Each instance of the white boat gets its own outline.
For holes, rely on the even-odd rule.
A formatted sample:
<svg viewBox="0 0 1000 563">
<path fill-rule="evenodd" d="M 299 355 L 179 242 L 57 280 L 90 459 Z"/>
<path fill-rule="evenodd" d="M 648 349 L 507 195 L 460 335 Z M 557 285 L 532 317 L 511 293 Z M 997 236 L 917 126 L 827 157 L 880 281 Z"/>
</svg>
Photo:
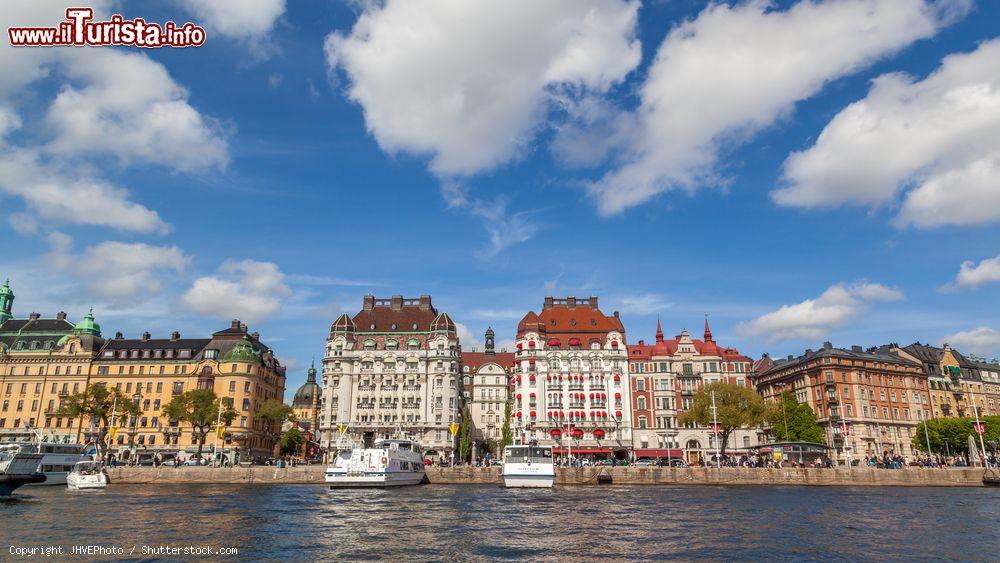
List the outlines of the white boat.
<svg viewBox="0 0 1000 563">
<path fill-rule="evenodd" d="M 531 444 L 507 446 L 504 451 L 504 459 L 502 475 L 505 487 L 512 488 L 550 488 L 554 486 L 555 474 L 552 447 Z"/>
<path fill-rule="evenodd" d="M 83 461 L 75 464 L 72 470 L 65 479 L 69 490 L 93 489 L 102 489 L 106 487 L 108 482 L 107 477 L 100 463 L 93 461 Z"/>
<path fill-rule="evenodd" d="M 422 448 L 412 440 L 387 439 L 375 443 L 373 448 L 355 447 L 341 450 L 330 467 L 325 470 L 325 481 L 331 488 L 346 487 L 382 487 L 412 485 L 420 484 L 424 480 L 425 472 Z"/>
<path fill-rule="evenodd" d="M 37 471 L 43 454 L 23 452 L 18 445 L 8 445 L 0 447 L 0 496 L 9 496 L 14 490 L 23 485 L 44 482 L 47 478 Z"/>
<path fill-rule="evenodd" d="M 43 485 L 67 485 L 67 477 L 77 463 L 83 461 L 93 461 L 92 457 L 86 454 L 87 446 L 80 444 L 73 444 L 50 442 L 21 442 L 16 444 L 23 453 L 30 453 L 41 454 L 41 460 L 39 464 L 39 471 L 47 477 Z"/>
</svg>

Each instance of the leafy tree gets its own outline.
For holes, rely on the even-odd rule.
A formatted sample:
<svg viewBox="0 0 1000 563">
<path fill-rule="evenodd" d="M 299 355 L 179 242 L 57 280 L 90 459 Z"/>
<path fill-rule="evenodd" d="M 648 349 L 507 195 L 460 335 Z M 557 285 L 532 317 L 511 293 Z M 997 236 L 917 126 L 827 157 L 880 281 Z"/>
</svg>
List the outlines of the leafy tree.
<svg viewBox="0 0 1000 563">
<path fill-rule="evenodd" d="M 105 451 L 105 440 L 110 428 L 117 422 L 111 420 L 112 412 L 118 420 L 118 424 L 135 416 L 139 416 L 142 412 L 140 406 L 118 389 L 113 387 L 108 387 L 104 384 L 91 384 L 81 392 L 70 395 L 62 400 L 57 415 L 62 416 L 99 420 L 99 435 L 97 441 L 97 448 L 102 458 Z"/>
<path fill-rule="evenodd" d="M 798 402 L 794 394 L 789 391 L 784 391 L 781 396 L 780 400 L 769 409 L 767 415 L 767 421 L 771 428 L 775 441 L 802 441 L 818 443 L 824 443 L 826 436 L 823 428 L 817 423 L 816 414 L 808 404 Z"/>
<path fill-rule="evenodd" d="M 513 443 L 510 421 L 511 423 L 512 406 L 510 401 L 505 402 L 504 415 L 504 420 L 501 431 L 501 439 L 494 454 L 502 457 L 505 447 Z"/>
<path fill-rule="evenodd" d="M 237 413 L 231 406 L 223 403 L 212 390 L 204 389 L 196 389 L 181 394 L 173 398 L 163 409 L 163 415 L 172 419 L 191 425 L 193 438 L 198 444 L 196 456 L 200 458 L 208 435 L 216 425 L 221 413 L 221 421 L 226 425 L 231 424 Z"/>
<path fill-rule="evenodd" d="M 302 451 L 302 446 L 306 443 L 306 439 L 297 427 L 293 426 L 283 433 L 280 440 L 280 453 L 283 455 L 299 455 Z"/>
<path fill-rule="evenodd" d="M 717 439 L 721 440 L 720 453 L 724 455 L 729 438 L 734 431 L 740 428 L 760 426 L 766 419 L 767 407 L 760 396 L 750 389 L 734 384 L 718 382 L 706 385 L 694 395 L 692 406 L 678 419 L 681 424 L 697 424 L 705 427 L 713 422 L 712 399 L 712 391 L 715 395 L 715 404 L 717 408 L 717 419 L 721 429 Z"/>
<path fill-rule="evenodd" d="M 256 412 L 256 417 L 264 422 L 263 431 L 266 436 L 274 445 L 274 449 L 279 449 L 280 446 L 279 441 L 282 425 L 287 421 L 294 421 L 295 417 L 291 406 L 288 405 L 279 400 L 269 399 L 262 403 Z"/>
<path fill-rule="evenodd" d="M 471 430 L 470 428 L 472 420 L 468 407 L 463 410 L 463 415 L 459 431 L 460 437 L 461 435 L 459 446 L 459 458 L 464 461 L 469 461 L 471 454 L 472 441 L 471 438 Z"/>
<path fill-rule="evenodd" d="M 949 451 L 952 455 L 965 454 L 969 452 L 968 439 L 971 434 L 978 444 L 978 436 L 975 432 L 973 426 L 976 418 L 970 417 L 958 418 L 957 417 L 927 420 L 918 424 L 914 432 L 913 442 L 914 446 L 924 452 L 928 451 L 926 442 L 929 435 L 931 452 L 943 454 Z M 1000 441 L 1000 416 L 984 416 L 979 419 L 986 425 L 986 431 L 983 437 L 985 442 L 994 441 Z M 927 430 L 923 429 L 926 424 Z"/>
</svg>

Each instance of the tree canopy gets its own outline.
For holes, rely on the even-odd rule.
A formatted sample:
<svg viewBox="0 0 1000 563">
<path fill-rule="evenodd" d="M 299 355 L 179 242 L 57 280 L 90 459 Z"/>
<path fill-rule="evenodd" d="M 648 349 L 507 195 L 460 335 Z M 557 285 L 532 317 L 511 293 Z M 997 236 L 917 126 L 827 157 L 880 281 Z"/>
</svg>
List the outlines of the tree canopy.
<svg viewBox="0 0 1000 563">
<path fill-rule="evenodd" d="M 262 429 L 266 436 L 275 443 L 275 448 L 280 448 L 280 444 L 278 444 L 282 426 L 287 421 L 294 421 L 295 418 L 292 407 L 279 400 L 273 399 L 269 399 L 262 402 L 255 414 L 258 419 L 264 422 Z"/>
<path fill-rule="evenodd" d="M 302 446 L 306 443 L 306 439 L 297 427 L 293 426 L 283 433 L 280 440 L 280 453 L 283 455 L 296 455 L 302 452 Z"/>
<path fill-rule="evenodd" d="M 116 422 L 111 420 L 112 414 L 119 420 L 126 419 L 140 415 L 142 411 L 139 405 L 115 387 L 109 387 L 104 384 L 91 384 L 81 392 L 67 396 L 62 400 L 57 415 L 77 418 L 96 419 L 100 421 L 97 447 L 99 451 L 104 451 L 104 441 L 109 429 Z"/>
<path fill-rule="evenodd" d="M 779 401 L 771 406 L 767 414 L 767 421 L 771 428 L 771 432 L 775 441 L 801 441 L 819 443 L 825 443 L 826 434 L 823 428 L 817 423 L 816 414 L 808 404 L 798 402 L 794 394 L 789 391 L 783 391 Z"/>
<path fill-rule="evenodd" d="M 511 401 L 506 401 L 504 409 L 504 419 L 501 431 L 501 439 L 497 447 L 496 456 L 503 456 L 503 452 L 506 446 L 513 444 L 511 428 L 511 414 L 512 410 Z"/>
<path fill-rule="evenodd" d="M 471 428 L 472 418 L 468 408 L 465 406 L 459 432 L 460 437 L 459 450 L 459 459 L 466 461 L 470 460 L 472 447 Z"/>
<path fill-rule="evenodd" d="M 694 395 L 692 405 L 679 419 L 680 424 L 695 424 L 706 427 L 713 422 L 712 394 L 714 391 L 719 427 L 720 453 L 724 455 L 732 432 L 740 428 L 758 427 L 766 420 L 767 408 L 762 398 L 753 390 L 734 384 L 718 382 L 706 385 Z"/>
<path fill-rule="evenodd" d="M 919 423 L 914 431 L 913 446 L 922 451 L 927 452 L 926 436 L 930 437 L 931 453 L 942 454 L 949 452 L 953 455 L 969 453 L 968 439 L 971 434 L 978 444 L 978 436 L 975 432 L 973 426 L 976 419 L 972 417 L 933 419 Z M 984 441 L 1000 442 L 1000 416 L 984 416 L 979 418 L 985 425 Z M 925 433 L 925 423 L 927 428 Z"/>
<path fill-rule="evenodd" d="M 212 390 L 204 389 L 196 389 L 181 394 L 173 398 L 163 409 L 163 416 L 191 425 L 193 437 L 198 445 L 196 457 L 200 457 L 208 434 L 216 424 L 220 417 L 221 408 L 221 421 L 226 425 L 231 424 L 237 413 L 231 406 L 223 403 Z"/>
</svg>

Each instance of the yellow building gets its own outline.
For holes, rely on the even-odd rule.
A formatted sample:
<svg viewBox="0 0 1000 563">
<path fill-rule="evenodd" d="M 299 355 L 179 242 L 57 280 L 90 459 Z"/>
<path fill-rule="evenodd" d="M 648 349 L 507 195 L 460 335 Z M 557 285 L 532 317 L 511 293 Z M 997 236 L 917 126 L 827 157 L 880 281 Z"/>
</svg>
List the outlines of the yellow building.
<svg viewBox="0 0 1000 563">
<path fill-rule="evenodd" d="M 111 450 L 120 458 L 187 457 L 196 450 L 191 428 L 162 416 L 162 408 L 176 396 L 194 389 L 212 389 L 238 412 L 221 439 L 211 434 L 205 444 L 210 451 L 214 444 L 230 459 L 239 452 L 242 460 L 270 457 L 274 447 L 273 434 L 255 414 L 263 401 L 284 399 L 285 369 L 256 333 L 249 334 L 246 326 L 235 319 L 229 328 L 213 333 L 210 338 L 182 338 L 176 331 L 167 339 L 153 339 L 148 332 L 138 339 L 125 339 L 120 332 L 112 339 L 104 339 L 91 312 L 75 325 L 68 322 L 64 313 L 47 320 L 32 312 L 28 319 L 13 319 L 10 311 L 14 296 L 7 283 L 0 291 L 0 441 L 21 441 L 34 438 L 39 431 L 45 440 L 87 443 L 99 433 L 89 420 L 74 419 L 56 415 L 62 398 L 96 383 L 116 387 L 140 405 L 143 414 L 131 420 L 121 420 Z"/>
<path fill-rule="evenodd" d="M 300 428 L 313 435 L 317 433 L 322 404 L 321 389 L 317 382 L 317 373 L 313 362 L 307 373 L 307 380 L 295 393 L 292 403 L 293 412 Z"/>
<path fill-rule="evenodd" d="M 966 359 L 946 344 L 942 347 L 935 347 L 917 342 L 908 346 L 895 349 L 899 354 L 921 364 L 928 379 L 928 388 L 931 400 L 933 418 L 972 416 L 970 390 L 974 392 L 982 387 L 981 382 L 973 381 L 971 374 L 961 368 Z"/>
</svg>

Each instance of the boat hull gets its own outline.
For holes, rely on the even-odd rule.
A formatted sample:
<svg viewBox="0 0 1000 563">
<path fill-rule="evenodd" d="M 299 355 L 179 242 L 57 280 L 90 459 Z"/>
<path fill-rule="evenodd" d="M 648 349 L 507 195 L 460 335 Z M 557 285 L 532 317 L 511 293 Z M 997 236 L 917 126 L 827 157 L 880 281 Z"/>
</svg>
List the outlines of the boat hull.
<svg viewBox="0 0 1000 563">
<path fill-rule="evenodd" d="M 107 478 L 103 475 L 95 475 L 81 476 L 71 473 L 66 480 L 66 485 L 69 490 L 106 489 L 107 483 Z"/>
<path fill-rule="evenodd" d="M 552 488 L 554 485 L 555 475 L 527 474 L 504 474 L 503 477 L 505 488 Z"/>
<path fill-rule="evenodd" d="M 46 478 L 44 474 L 38 473 L 31 475 L 0 475 L 0 496 L 9 496 L 18 488 L 25 485 L 44 482 Z"/>
<path fill-rule="evenodd" d="M 325 479 L 326 484 L 332 488 L 372 488 L 406 486 L 422 484 L 425 476 L 424 472 L 390 473 L 374 473 L 357 474 L 333 473 L 327 472 Z"/>
</svg>

